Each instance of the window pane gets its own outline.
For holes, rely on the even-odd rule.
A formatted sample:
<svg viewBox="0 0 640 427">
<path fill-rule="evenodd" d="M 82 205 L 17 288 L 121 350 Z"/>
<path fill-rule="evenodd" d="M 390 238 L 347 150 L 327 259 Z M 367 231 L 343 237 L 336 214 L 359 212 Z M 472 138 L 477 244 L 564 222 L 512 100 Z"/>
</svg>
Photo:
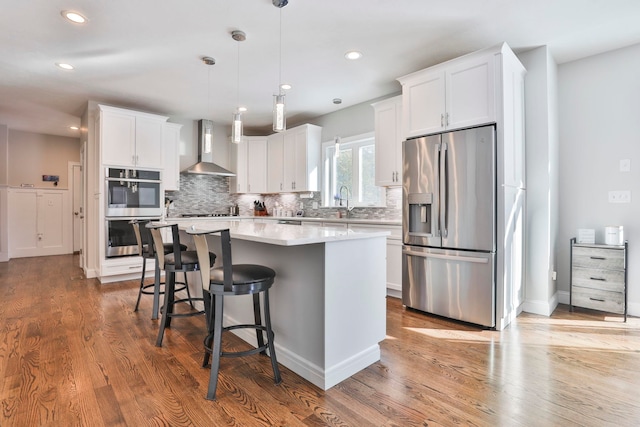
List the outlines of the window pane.
<svg viewBox="0 0 640 427">
<path fill-rule="evenodd" d="M 368 145 L 360 148 L 359 152 L 360 156 L 359 163 L 360 167 L 359 174 L 359 201 L 364 204 L 374 204 L 378 202 L 379 190 L 375 185 L 375 145 Z"/>
<path fill-rule="evenodd" d="M 353 187 L 353 150 L 349 148 L 345 149 L 340 148 L 340 153 L 336 161 L 336 185 L 335 189 L 338 194 L 341 186 L 345 186 L 350 189 L 354 188 Z"/>
</svg>

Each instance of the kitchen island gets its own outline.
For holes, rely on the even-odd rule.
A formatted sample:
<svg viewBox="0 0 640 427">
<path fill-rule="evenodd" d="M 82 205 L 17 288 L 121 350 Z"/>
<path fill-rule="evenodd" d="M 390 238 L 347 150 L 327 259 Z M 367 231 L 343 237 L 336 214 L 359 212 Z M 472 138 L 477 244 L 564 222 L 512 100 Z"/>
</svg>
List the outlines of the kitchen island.
<svg viewBox="0 0 640 427">
<path fill-rule="evenodd" d="M 229 228 L 232 240 L 233 262 L 262 264 L 276 270 L 276 281 L 270 292 L 271 314 L 278 362 L 322 389 L 326 390 L 380 359 L 380 342 L 386 337 L 386 238 L 389 233 L 385 231 L 358 231 L 327 227 L 304 227 L 282 224 L 193 219 L 175 220 L 181 230 L 181 242 L 191 246 L 192 240 L 188 233 Z M 225 323 L 252 323 L 253 315 L 250 296 L 225 299 Z M 256 346 L 256 335 L 250 331 L 234 331 L 245 341 Z M 209 236 L 209 242 L 213 252 L 221 254 L 219 237 Z M 222 260 L 219 256 L 216 265 Z"/>
</svg>

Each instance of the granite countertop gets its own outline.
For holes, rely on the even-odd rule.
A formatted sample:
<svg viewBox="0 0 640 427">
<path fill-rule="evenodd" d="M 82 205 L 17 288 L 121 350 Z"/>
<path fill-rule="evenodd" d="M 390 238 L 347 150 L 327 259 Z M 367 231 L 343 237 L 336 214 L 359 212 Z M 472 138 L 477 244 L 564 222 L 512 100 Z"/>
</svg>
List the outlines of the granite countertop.
<svg viewBox="0 0 640 427">
<path fill-rule="evenodd" d="M 209 218 L 192 218 L 170 219 L 154 224 L 178 224 L 180 229 L 188 233 L 196 233 L 229 228 L 231 237 L 237 239 L 286 246 L 291 246 L 341 241 L 348 240 L 366 239 L 374 237 L 387 237 L 390 233 L 386 231 L 362 231 L 342 229 L 327 227 L 303 227 L 295 225 L 271 223 L 263 223 L 221 220 Z"/>
</svg>

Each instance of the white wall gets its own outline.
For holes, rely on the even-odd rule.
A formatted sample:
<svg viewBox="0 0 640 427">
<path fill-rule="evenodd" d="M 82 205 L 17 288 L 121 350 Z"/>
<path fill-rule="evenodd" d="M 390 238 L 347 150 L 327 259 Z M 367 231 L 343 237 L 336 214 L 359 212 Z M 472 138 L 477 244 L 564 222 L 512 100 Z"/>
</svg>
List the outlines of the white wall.
<svg viewBox="0 0 640 427">
<path fill-rule="evenodd" d="M 558 216 L 557 199 L 558 149 L 557 108 L 557 66 L 547 47 L 543 46 L 518 55 L 527 70 L 525 83 L 526 137 L 526 177 L 527 189 L 525 291 L 524 311 L 545 315 L 550 315 L 558 304 L 555 282 L 552 278 L 556 263 L 556 249 Z"/>
<path fill-rule="evenodd" d="M 0 125 L 0 262 L 8 261 L 9 258 L 8 253 L 8 197 L 8 128 L 6 125 Z"/>
<path fill-rule="evenodd" d="M 569 239 L 575 236 L 577 228 L 591 228 L 596 230 L 596 242 L 604 242 L 603 228 L 607 225 L 623 225 L 625 238 L 629 240 L 628 301 L 629 314 L 640 315 L 640 252 L 640 243 L 640 44 L 561 65 L 559 69 L 560 171 L 559 175 L 560 221 L 558 248 L 558 290 L 569 293 Z M 632 201 L 628 204 L 608 204 L 608 192 L 612 190 L 631 190 Z M 631 172 L 621 172 L 618 165 L 621 159 L 631 159 Z"/>
</svg>

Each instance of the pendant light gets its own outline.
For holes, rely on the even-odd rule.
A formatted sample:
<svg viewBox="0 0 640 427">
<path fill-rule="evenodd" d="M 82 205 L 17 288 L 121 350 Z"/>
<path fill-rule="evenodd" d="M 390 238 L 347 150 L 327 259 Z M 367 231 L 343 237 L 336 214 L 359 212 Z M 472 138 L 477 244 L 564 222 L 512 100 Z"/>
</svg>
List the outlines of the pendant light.
<svg viewBox="0 0 640 427">
<path fill-rule="evenodd" d="M 273 131 L 280 132 L 286 130 L 285 94 L 283 93 L 282 82 L 282 8 L 288 4 L 288 0 L 273 0 L 274 6 L 280 8 L 279 15 L 279 75 L 278 94 L 274 95 L 273 116 Z"/>
<path fill-rule="evenodd" d="M 233 113 L 232 130 L 232 134 L 231 141 L 236 144 L 240 143 L 242 139 L 243 128 L 242 117 L 242 112 L 247 110 L 240 107 L 240 99 L 239 95 L 240 87 L 240 42 L 246 40 L 246 34 L 240 30 L 236 30 L 231 32 L 232 39 L 238 42 L 237 67 L 237 110 Z"/>
</svg>

